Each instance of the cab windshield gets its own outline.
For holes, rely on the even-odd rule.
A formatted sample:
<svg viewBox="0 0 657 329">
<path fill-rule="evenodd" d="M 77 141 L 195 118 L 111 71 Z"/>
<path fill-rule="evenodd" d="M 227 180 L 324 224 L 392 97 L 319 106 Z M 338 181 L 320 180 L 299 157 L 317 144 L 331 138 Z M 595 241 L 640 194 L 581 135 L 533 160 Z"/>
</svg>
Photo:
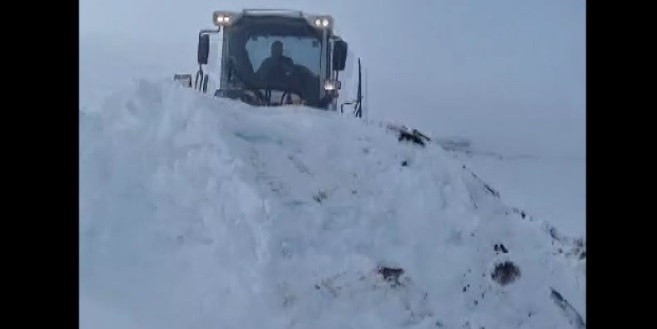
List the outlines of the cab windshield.
<svg viewBox="0 0 657 329">
<path fill-rule="evenodd" d="M 226 35 L 229 46 L 228 77 L 229 84 L 234 88 L 250 90 L 266 97 L 265 103 L 269 104 L 272 100 L 272 93 L 280 95 L 280 104 L 286 100 L 291 103 L 295 97 L 299 103 L 314 105 L 319 102 L 319 94 L 321 70 L 322 38 L 320 33 L 308 25 L 303 19 L 281 18 L 260 18 L 244 17 L 236 24 L 227 29 Z"/>
<path fill-rule="evenodd" d="M 319 40 L 313 37 L 301 36 L 262 36 L 254 35 L 247 41 L 246 48 L 249 58 L 256 72 L 262 68 L 263 61 L 268 58 L 273 58 L 272 53 L 272 47 L 276 42 L 282 46 L 282 56 L 291 60 L 292 64 L 300 65 L 307 69 L 314 75 L 319 76 L 320 66 L 320 58 L 321 46 Z"/>
</svg>

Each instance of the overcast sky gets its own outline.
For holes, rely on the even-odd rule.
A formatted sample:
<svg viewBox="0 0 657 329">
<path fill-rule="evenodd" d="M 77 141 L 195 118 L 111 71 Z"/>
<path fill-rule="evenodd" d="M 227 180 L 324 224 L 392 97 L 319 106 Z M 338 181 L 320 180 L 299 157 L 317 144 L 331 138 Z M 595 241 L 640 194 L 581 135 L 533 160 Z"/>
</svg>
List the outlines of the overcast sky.
<svg viewBox="0 0 657 329">
<path fill-rule="evenodd" d="M 583 150 L 585 106 L 585 0 L 344 0 L 322 1 L 298 0 L 243 0 L 237 1 L 179 0 L 80 0 L 80 35 L 82 41 L 88 40 L 108 44 L 138 43 L 146 51 L 135 52 L 135 56 L 150 56 L 186 70 L 195 64 L 196 34 L 200 28 L 212 27 L 212 10 L 238 10 L 257 7 L 298 9 L 313 13 L 334 15 L 337 31 L 362 58 L 369 75 L 370 112 L 376 117 L 402 121 L 432 130 L 486 139 L 493 133 L 499 138 L 517 139 L 518 135 L 526 134 L 526 139 L 534 145 L 556 148 L 575 145 L 574 149 Z"/>
</svg>

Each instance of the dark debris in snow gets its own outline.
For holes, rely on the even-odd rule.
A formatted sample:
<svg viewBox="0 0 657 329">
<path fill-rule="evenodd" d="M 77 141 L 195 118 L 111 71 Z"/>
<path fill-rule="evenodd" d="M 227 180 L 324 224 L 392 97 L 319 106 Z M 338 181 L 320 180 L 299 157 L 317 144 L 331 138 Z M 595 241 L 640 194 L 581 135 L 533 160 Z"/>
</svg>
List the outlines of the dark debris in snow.
<svg viewBox="0 0 657 329">
<path fill-rule="evenodd" d="M 383 266 L 382 266 L 378 268 L 378 273 L 382 275 L 385 280 L 388 281 L 392 282 L 396 285 L 400 284 L 399 279 L 400 276 L 404 273 L 403 269 L 399 268 L 395 268 Z"/>
<path fill-rule="evenodd" d="M 495 244 L 494 247 L 494 251 L 497 252 L 508 253 L 508 249 L 502 244 Z"/>
<path fill-rule="evenodd" d="M 491 272 L 491 277 L 494 281 L 503 286 L 512 283 L 517 280 L 520 276 L 520 271 L 518 267 L 514 263 L 510 261 L 505 261 L 496 265 L 492 273 Z"/>
<path fill-rule="evenodd" d="M 321 204 L 323 200 L 325 200 L 328 196 L 326 192 L 321 190 L 317 193 L 318 194 L 313 195 L 313 198 L 316 202 Z"/>
<path fill-rule="evenodd" d="M 579 313 L 559 292 L 552 288 L 550 288 L 551 292 L 550 297 L 554 302 L 562 311 L 564 315 L 572 325 L 579 329 L 583 329 L 587 327 L 583 319 Z"/>
</svg>

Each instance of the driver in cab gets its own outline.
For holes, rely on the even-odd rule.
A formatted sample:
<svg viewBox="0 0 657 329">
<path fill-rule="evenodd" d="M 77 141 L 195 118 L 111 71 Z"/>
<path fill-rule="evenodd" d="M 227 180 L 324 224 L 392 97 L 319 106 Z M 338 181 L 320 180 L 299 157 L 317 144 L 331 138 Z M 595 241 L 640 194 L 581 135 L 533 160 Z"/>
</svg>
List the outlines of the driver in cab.
<svg viewBox="0 0 657 329">
<path fill-rule="evenodd" d="M 288 77 L 292 74 L 293 64 L 294 66 L 292 59 L 283 55 L 283 43 L 277 40 L 272 43 L 271 48 L 271 56 L 265 59 L 260 66 L 256 73 L 260 80 L 264 82 L 273 82 Z"/>
</svg>

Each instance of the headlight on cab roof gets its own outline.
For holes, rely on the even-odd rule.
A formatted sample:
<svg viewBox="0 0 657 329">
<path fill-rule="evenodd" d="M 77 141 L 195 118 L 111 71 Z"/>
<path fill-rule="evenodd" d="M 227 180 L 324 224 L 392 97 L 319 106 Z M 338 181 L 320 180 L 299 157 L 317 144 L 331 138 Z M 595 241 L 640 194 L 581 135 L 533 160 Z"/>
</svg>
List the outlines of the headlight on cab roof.
<svg viewBox="0 0 657 329">
<path fill-rule="evenodd" d="M 333 27 L 333 18 L 330 16 L 312 16 L 308 18 L 309 23 L 314 26 L 313 27 L 321 29 L 329 29 Z"/>
<path fill-rule="evenodd" d="M 213 23 L 218 26 L 227 26 L 231 25 L 234 20 L 235 16 L 236 18 L 236 13 L 227 11 L 215 11 L 213 14 Z"/>
</svg>

